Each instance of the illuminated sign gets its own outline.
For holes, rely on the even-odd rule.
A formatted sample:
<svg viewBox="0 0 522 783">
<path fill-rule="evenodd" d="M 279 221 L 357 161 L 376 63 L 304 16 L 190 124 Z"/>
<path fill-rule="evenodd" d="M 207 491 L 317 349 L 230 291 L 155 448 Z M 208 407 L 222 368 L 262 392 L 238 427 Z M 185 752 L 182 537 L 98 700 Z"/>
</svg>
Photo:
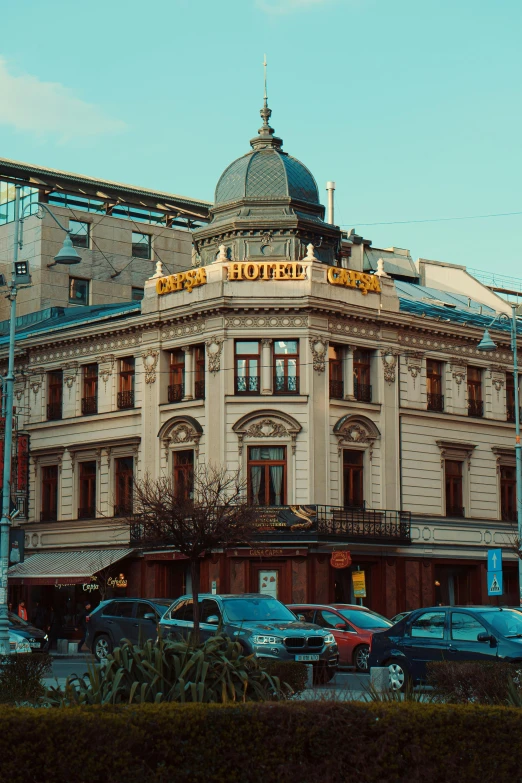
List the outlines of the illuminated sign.
<svg viewBox="0 0 522 783">
<path fill-rule="evenodd" d="M 329 267 L 327 275 L 328 282 L 332 285 L 355 288 L 361 291 L 364 296 L 370 292 L 381 293 L 379 276 L 371 275 L 353 270 L 345 269 L 334 267 Z"/>
<path fill-rule="evenodd" d="M 106 581 L 110 587 L 123 588 L 127 588 L 127 581 L 123 573 L 120 573 L 117 578 L 110 578 Z"/>
<path fill-rule="evenodd" d="M 228 265 L 228 281 L 259 280 L 299 280 L 306 279 L 306 274 L 304 265 L 298 262 L 235 262 Z"/>
<path fill-rule="evenodd" d="M 196 287 L 206 284 L 207 280 L 206 268 L 202 267 L 197 269 L 189 270 L 158 279 L 156 283 L 156 291 L 158 295 L 184 290 L 190 292 Z"/>
</svg>

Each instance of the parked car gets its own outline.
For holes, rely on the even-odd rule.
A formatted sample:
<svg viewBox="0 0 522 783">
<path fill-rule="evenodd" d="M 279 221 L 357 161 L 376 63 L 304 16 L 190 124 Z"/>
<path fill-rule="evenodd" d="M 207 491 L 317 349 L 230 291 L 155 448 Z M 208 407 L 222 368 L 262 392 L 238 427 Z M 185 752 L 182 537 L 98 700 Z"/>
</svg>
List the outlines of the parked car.
<svg viewBox="0 0 522 783">
<path fill-rule="evenodd" d="M 329 630 L 320 628 L 310 623 L 299 621 L 294 614 L 275 598 L 263 594 L 219 595 L 203 594 L 199 596 L 200 606 L 200 638 L 204 640 L 215 634 L 218 628 L 231 638 L 238 640 L 247 654 L 255 653 L 258 657 L 289 661 L 301 661 L 313 664 L 315 679 L 327 681 L 333 677 L 337 669 L 339 657 L 334 635 Z M 193 628 L 193 596 L 187 595 L 177 600 L 165 614 L 158 625 L 164 639 L 174 639 L 188 636 Z"/>
<path fill-rule="evenodd" d="M 37 628 L 30 623 L 21 618 L 13 612 L 8 612 L 9 630 L 16 632 L 17 636 L 26 639 L 32 651 L 37 653 L 42 652 L 47 648 L 48 636 L 44 631 Z"/>
<path fill-rule="evenodd" d="M 496 607 L 442 607 L 438 606 L 414 611 L 390 629 L 373 635 L 369 659 L 369 667 L 389 667 L 391 688 L 403 690 L 410 680 L 415 685 L 426 678 L 426 663 L 433 661 L 451 660 L 455 661 L 474 660 L 517 662 L 522 660 L 522 616 L 518 611 Z"/>
<path fill-rule="evenodd" d="M 287 606 L 295 614 L 302 617 L 307 621 L 331 631 L 339 648 L 339 666 L 355 666 L 359 672 L 368 672 L 368 657 L 370 646 L 370 642 L 373 632 L 391 627 L 392 623 L 387 619 L 365 607 L 347 604 L 316 605 L 308 604 L 297 604 Z"/>
<path fill-rule="evenodd" d="M 28 641 L 26 638 L 15 631 L 11 629 L 9 629 L 10 654 L 31 653 L 32 651 Z"/>
<path fill-rule="evenodd" d="M 119 598 L 102 601 L 87 617 L 87 624 L 86 645 L 100 662 L 125 638 L 135 644 L 148 639 L 157 637 L 157 624 L 159 619 L 172 603 L 170 599 L 152 599 Z"/>
</svg>

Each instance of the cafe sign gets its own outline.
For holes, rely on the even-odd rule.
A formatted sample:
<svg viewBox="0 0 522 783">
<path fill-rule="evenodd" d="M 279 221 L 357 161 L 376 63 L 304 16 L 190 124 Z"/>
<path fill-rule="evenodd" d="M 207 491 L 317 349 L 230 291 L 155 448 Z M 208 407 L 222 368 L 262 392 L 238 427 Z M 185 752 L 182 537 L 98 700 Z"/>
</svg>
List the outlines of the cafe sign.
<svg viewBox="0 0 522 783">
<path fill-rule="evenodd" d="M 330 564 L 333 568 L 340 569 L 346 568 L 350 566 L 352 562 L 351 553 L 347 550 L 339 550 L 331 552 Z"/>
<path fill-rule="evenodd" d="M 381 293 L 379 276 L 372 275 L 352 270 L 335 267 L 329 267 L 327 274 L 328 282 L 332 285 L 353 288 L 357 288 L 364 296 L 370 292 Z"/>
<path fill-rule="evenodd" d="M 156 282 L 156 291 L 158 295 L 185 290 L 190 293 L 196 287 L 201 286 L 207 283 L 207 275 L 205 267 L 196 269 L 192 269 L 165 277 L 159 278 Z"/>
</svg>

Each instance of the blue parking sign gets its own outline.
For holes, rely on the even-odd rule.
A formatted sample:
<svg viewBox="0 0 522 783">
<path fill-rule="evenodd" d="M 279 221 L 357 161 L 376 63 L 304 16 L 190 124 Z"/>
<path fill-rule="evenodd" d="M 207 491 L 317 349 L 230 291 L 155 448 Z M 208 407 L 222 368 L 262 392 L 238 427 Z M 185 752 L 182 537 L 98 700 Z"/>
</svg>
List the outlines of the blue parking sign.
<svg viewBox="0 0 522 783">
<path fill-rule="evenodd" d="M 488 595 L 493 596 L 498 596 L 502 595 L 503 591 L 503 576 L 502 571 L 487 571 L 487 579 Z"/>
<path fill-rule="evenodd" d="M 502 549 L 493 549 L 488 551 L 487 556 L 487 572 L 497 572 L 502 571 Z"/>
</svg>

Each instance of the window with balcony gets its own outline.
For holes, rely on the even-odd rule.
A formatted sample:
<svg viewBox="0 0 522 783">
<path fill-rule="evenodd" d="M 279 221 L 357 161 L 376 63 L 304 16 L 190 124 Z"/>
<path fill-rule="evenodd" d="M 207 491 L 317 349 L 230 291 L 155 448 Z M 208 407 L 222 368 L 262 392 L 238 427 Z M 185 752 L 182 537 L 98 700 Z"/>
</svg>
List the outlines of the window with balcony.
<svg viewBox="0 0 522 783">
<path fill-rule="evenodd" d="M 345 449 L 343 452 L 343 474 L 344 506 L 347 508 L 364 508 L 363 477 L 363 451 Z"/>
<path fill-rule="evenodd" d="M 176 496 L 183 500 L 188 500 L 193 498 L 194 481 L 194 450 L 173 451 L 173 477 L 174 489 Z"/>
<path fill-rule="evenodd" d="M 468 408 L 468 416 L 473 417 L 483 417 L 482 383 L 482 370 L 476 367 L 468 366 L 467 371 Z"/>
<path fill-rule="evenodd" d="M 260 394 L 260 341 L 235 341 L 235 390 L 236 394 Z"/>
<path fill-rule="evenodd" d="M 356 401 L 371 402 L 372 398 L 372 387 L 370 382 L 371 378 L 371 351 L 360 349 L 355 349 L 353 356 L 354 394 Z"/>
<path fill-rule="evenodd" d="M 205 345 L 196 345 L 194 348 L 195 385 L 194 392 L 195 399 L 205 399 Z"/>
<path fill-rule="evenodd" d="M 42 467 L 41 494 L 41 504 L 40 521 L 44 522 L 57 520 L 58 506 L 58 465 L 46 465 Z"/>
<path fill-rule="evenodd" d="M 124 516 L 132 513 L 133 509 L 133 487 L 134 465 L 133 457 L 122 457 L 115 459 L 115 497 L 114 516 Z"/>
<path fill-rule="evenodd" d="M 185 372 L 185 353 L 180 349 L 170 352 L 169 383 L 168 392 L 168 402 L 179 402 L 184 398 Z"/>
<path fill-rule="evenodd" d="M 299 394 L 299 344 L 298 340 L 274 340 L 273 349 L 273 373 L 274 371 L 273 386 L 274 394 Z"/>
<path fill-rule="evenodd" d="M 426 379 L 427 389 L 427 410 L 439 412 L 444 412 L 444 396 L 442 392 L 443 388 L 443 363 L 432 359 L 427 359 L 427 375 Z"/>
<path fill-rule="evenodd" d="M 516 470 L 514 466 L 500 465 L 500 487 L 501 509 L 501 518 L 505 521 L 511 521 L 513 522 L 517 520 L 516 495 Z"/>
<path fill-rule="evenodd" d="M 69 303 L 80 305 L 89 305 L 89 280 L 73 277 L 69 277 Z"/>
<path fill-rule="evenodd" d="M 79 496 L 78 519 L 91 519 L 96 517 L 96 479 L 97 465 L 96 461 L 79 462 Z"/>
<path fill-rule="evenodd" d="M 151 260 L 152 256 L 152 236 L 149 234 L 132 231 L 132 256 Z"/>
<path fill-rule="evenodd" d="M 48 373 L 47 379 L 48 381 L 47 418 L 49 420 L 58 420 L 62 419 L 63 389 L 63 371 L 57 370 Z"/>
<path fill-rule="evenodd" d="M 83 392 L 81 406 L 82 414 L 85 415 L 93 414 L 97 413 L 98 407 L 98 364 L 90 364 L 83 367 Z"/>
<path fill-rule="evenodd" d="M 126 409 L 133 408 L 135 403 L 134 389 L 135 379 L 135 357 L 127 357 L 120 360 L 119 381 L 119 388 L 117 398 L 117 407 L 120 409 Z"/>
<path fill-rule="evenodd" d="M 248 447 L 248 492 L 249 502 L 255 505 L 268 506 L 277 506 L 286 504 L 286 447 Z"/>
<path fill-rule="evenodd" d="M 446 502 L 446 517 L 465 517 L 463 505 L 463 471 L 462 473 L 463 462 L 452 460 L 445 460 L 445 480 Z"/>
<path fill-rule="evenodd" d="M 339 399 L 344 399 L 344 394 L 343 372 L 342 355 L 342 348 L 330 344 L 328 351 L 329 363 L 329 394 L 330 398 Z"/>
<path fill-rule="evenodd" d="M 82 248 L 89 248 L 90 232 L 90 225 L 88 222 L 75 220 L 69 220 L 69 231 L 73 245 Z"/>
<path fill-rule="evenodd" d="M 506 421 L 514 423 L 515 421 L 515 392 L 514 377 L 513 373 L 507 371 L 506 376 Z"/>
</svg>

